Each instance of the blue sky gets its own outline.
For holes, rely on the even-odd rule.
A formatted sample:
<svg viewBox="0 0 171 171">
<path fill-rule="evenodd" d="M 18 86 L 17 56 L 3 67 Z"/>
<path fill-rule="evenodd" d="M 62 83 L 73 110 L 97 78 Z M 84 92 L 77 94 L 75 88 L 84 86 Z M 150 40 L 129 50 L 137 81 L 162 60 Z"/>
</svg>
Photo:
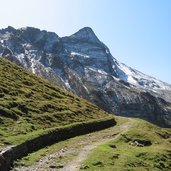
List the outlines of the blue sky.
<svg viewBox="0 0 171 171">
<path fill-rule="evenodd" d="M 1 7 L 0 24 L 0 28 L 4 28 L 9 25 L 18 28 L 28 26 L 38 27 L 38 28 L 56 32 L 60 37 L 70 35 L 82 28 L 88 26 L 92 28 L 101 41 L 103 41 L 110 49 L 113 56 L 118 60 L 140 71 L 171 84 L 171 73 L 170 75 L 171 62 L 171 0 L 0 0 Z"/>
</svg>

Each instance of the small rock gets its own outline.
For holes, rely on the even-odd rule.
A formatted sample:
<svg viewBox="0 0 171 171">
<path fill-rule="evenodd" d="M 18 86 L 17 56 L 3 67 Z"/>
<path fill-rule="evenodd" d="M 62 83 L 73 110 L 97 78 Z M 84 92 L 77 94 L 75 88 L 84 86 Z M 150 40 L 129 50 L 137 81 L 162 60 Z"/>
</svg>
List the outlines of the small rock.
<svg viewBox="0 0 171 171">
<path fill-rule="evenodd" d="M 10 142 L 6 142 L 5 140 L 4 144 L 7 145 L 11 145 L 11 143 Z"/>
<path fill-rule="evenodd" d="M 110 158 L 114 159 L 118 159 L 120 154 L 115 154 Z"/>
<path fill-rule="evenodd" d="M 64 157 L 60 155 L 59 158 L 60 159 L 62 159 Z"/>
<path fill-rule="evenodd" d="M 92 165 L 97 166 L 103 166 L 103 163 L 101 161 L 97 161 L 93 163 L 92 164 Z"/>
<path fill-rule="evenodd" d="M 68 150 L 67 149 L 66 147 L 62 149 L 61 148 L 61 152 L 63 153 Z"/>
<path fill-rule="evenodd" d="M 116 148 L 116 145 L 112 144 L 108 145 L 112 148 Z"/>
<path fill-rule="evenodd" d="M 53 168 L 51 169 L 58 167 L 54 165 L 50 165 L 49 168 Z"/>
<path fill-rule="evenodd" d="M 59 169 L 65 167 L 62 165 L 57 165 L 57 167 L 55 168 Z"/>
<path fill-rule="evenodd" d="M 85 166 L 81 166 L 80 169 L 88 169 L 90 167 L 87 165 L 83 165 Z"/>
</svg>

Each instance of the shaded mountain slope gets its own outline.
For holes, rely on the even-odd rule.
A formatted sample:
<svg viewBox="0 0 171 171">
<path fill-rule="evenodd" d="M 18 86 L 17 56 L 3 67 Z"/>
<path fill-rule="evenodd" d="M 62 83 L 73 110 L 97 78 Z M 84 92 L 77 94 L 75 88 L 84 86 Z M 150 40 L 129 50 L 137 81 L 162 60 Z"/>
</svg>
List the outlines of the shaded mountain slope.
<svg viewBox="0 0 171 171">
<path fill-rule="evenodd" d="M 171 127 L 171 86 L 168 84 L 146 75 L 123 64 L 118 61 L 111 55 L 110 51 L 97 37 L 91 28 L 86 27 L 80 30 L 76 33 L 70 36 L 61 38 L 54 33 L 40 30 L 35 28 L 28 27 L 15 30 L 13 27 L 9 27 L 0 31 L 0 54 L 10 60 L 30 71 L 49 80 L 58 85 L 92 102 L 107 111 L 116 113 L 119 115 L 143 118 L 144 119 L 162 126 Z"/>
</svg>

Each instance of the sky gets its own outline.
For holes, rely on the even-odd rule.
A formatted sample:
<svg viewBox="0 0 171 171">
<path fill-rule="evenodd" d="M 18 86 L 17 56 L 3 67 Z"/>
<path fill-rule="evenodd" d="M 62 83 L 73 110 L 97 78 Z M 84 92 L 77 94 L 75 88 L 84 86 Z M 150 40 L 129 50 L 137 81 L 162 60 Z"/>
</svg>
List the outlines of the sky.
<svg viewBox="0 0 171 171">
<path fill-rule="evenodd" d="M 83 27 L 91 27 L 100 40 L 108 46 L 113 56 L 121 62 L 144 73 L 171 84 L 171 71 L 170 73 L 171 64 L 171 0 L 0 0 L 1 7 L 0 24 L 0 29 L 10 26 L 18 28 L 30 26 L 50 31 L 56 32 L 60 37 L 64 36 L 68 36 L 76 32 Z"/>
</svg>

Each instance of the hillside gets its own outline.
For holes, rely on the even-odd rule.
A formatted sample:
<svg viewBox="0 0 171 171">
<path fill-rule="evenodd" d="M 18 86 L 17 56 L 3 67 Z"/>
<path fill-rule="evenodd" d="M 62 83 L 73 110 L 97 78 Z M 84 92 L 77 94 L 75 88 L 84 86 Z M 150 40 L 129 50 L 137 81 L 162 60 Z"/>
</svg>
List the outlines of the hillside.
<svg viewBox="0 0 171 171">
<path fill-rule="evenodd" d="M 101 110 L 97 107 L 82 99 L 74 95 L 63 90 L 47 81 L 40 78 L 30 73 L 8 61 L 0 57 L 0 148 L 13 144 L 19 144 L 24 141 L 32 138 L 35 136 L 40 135 L 47 130 L 61 126 L 67 125 L 79 122 L 83 122 L 91 121 L 95 119 L 102 119 L 110 115 Z"/>
</svg>

